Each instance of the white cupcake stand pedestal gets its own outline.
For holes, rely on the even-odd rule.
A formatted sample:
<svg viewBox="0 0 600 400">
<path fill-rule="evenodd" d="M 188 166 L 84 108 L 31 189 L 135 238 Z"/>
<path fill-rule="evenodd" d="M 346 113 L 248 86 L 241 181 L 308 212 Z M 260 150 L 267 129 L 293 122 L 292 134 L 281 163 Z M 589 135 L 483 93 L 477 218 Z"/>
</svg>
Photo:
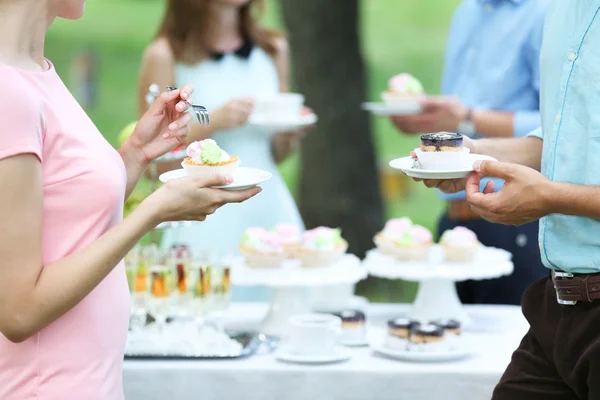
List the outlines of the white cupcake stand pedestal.
<svg viewBox="0 0 600 400">
<path fill-rule="evenodd" d="M 315 287 L 333 286 L 346 284 L 352 285 L 367 277 L 367 271 L 356 256 L 348 254 L 334 266 L 320 268 L 312 267 L 302 267 L 299 260 L 287 260 L 282 267 L 265 269 L 249 268 L 244 262 L 243 258 L 236 258 L 232 263 L 231 281 L 233 285 L 242 286 L 266 286 L 276 288 L 275 294 L 271 302 L 268 313 L 262 323 L 261 333 L 276 336 L 286 336 L 289 317 L 298 314 L 312 312 L 312 304 L 307 289 Z"/>
<path fill-rule="evenodd" d="M 499 249 L 481 246 L 471 262 L 466 263 L 450 262 L 444 261 L 443 251 L 439 245 L 435 245 L 431 248 L 429 259 L 420 262 L 412 261 L 402 261 L 391 255 L 383 254 L 377 249 L 369 251 L 363 263 L 370 275 L 382 278 L 393 279 L 400 279 L 419 283 L 417 295 L 409 313 L 409 318 L 425 322 L 440 318 L 447 318 L 459 320 L 463 325 L 469 325 L 472 321 L 465 311 L 456 291 L 455 282 L 470 280 L 492 279 L 511 274 L 513 270 L 512 256 L 509 252 Z"/>
</svg>

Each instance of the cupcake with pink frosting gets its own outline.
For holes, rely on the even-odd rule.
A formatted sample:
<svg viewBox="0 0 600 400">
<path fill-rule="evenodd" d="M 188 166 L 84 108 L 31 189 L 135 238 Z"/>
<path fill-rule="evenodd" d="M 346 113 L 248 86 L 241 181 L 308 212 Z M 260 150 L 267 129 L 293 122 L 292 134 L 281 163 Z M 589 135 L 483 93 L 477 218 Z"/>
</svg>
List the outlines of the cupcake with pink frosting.
<svg viewBox="0 0 600 400">
<path fill-rule="evenodd" d="M 244 258 L 247 266 L 251 268 L 276 268 L 281 266 L 286 257 L 283 243 L 279 235 L 259 227 L 248 227 L 244 233 L 240 245 L 240 252 Z"/>
<path fill-rule="evenodd" d="M 239 157 L 230 155 L 219 147 L 215 141 L 211 139 L 205 139 L 205 140 L 193 142 L 188 146 L 186 151 L 187 157 L 183 160 L 182 165 L 188 176 L 193 176 L 197 177 L 211 175 L 234 175 L 234 174 L 240 162 Z"/>
<path fill-rule="evenodd" d="M 414 101 L 415 98 L 419 98 L 425 94 L 424 89 L 419 80 L 407 73 L 401 73 L 389 79 L 387 90 L 382 93 L 382 98 L 384 102 L 394 104 L 401 103 L 405 103 L 407 100 Z"/>
<path fill-rule="evenodd" d="M 446 260 L 453 262 L 469 262 L 473 259 L 480 244 L 476 235 L 474 232 L 464 227 L 459 226 L 451 230 L 448 230 L 443 233 L 440 239 L 440 244 L 444 251 Z"/>
<path fill-rule="evenodd" d="M 301 244 L 298 250 L 297 255 L 304 267 L 325 267 L 333 265 L 342 259 L 348 248 L 348 243 L 341 235 L 341 230 L 338 228 L 335 229 L 327 227 L 320 227 L 307 231 L 303 234 Z"/>
<path fill-rule="evenodd" d="M 289 258 L 294 258 L 296 255 L 299 247 L 301 243 L 301 238 L 302 238 L 300 229 L 297 225 L 291 224 L 277 224 L 273 230 L 280 238 L 283 244 L 285 252 Z"/>
<path fill-rule="evenodd" d="M 401 260 L 412 261 L 427 260 L 433 242 L 433 238 L 431 232 L 423 226 L 414 224 L 408 217 L 390 219 L 382 231 L 375 236 L 374 241 L 378 248 L 382 253 L 392 255 Z"/>
</svg>

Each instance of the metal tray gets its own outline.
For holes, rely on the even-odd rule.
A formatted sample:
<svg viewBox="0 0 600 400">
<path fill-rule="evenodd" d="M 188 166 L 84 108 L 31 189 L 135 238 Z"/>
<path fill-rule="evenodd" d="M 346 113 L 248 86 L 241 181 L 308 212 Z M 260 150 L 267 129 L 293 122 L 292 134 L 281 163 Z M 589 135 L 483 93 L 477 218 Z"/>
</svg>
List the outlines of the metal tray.
<svg viewBox="0 0 600 400">
<path fill-rule="evenodd" d="M 205 355 L 201 354 L 168 354 L 136 353 L 125 353 L 125 360 L 208 360 L 231 359 L 237 359 L 250 356 L 255 353 L 258 349 L 266 341 L 260 338 L 263 336 L 253 332 L 227 332 L 231 338 L 239 342 L 243 346 L 239 353 L 235 354 L 228 353 L 220 355 L 218 354 L 209 354 Z"/>
</svg>

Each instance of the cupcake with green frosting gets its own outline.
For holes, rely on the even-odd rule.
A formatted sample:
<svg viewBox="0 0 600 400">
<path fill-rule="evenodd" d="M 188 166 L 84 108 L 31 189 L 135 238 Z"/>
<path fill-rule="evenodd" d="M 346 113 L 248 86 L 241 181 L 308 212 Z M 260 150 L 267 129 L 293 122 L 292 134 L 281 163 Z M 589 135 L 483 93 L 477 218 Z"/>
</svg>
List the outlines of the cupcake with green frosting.
<svg viewBox="0 0 600 400">
<path fill-rule="evenodd" d="M 308 267 L 325 267 L 330 266 L 338 262 L 342 259 L 348 248 L 348 242 L 342 237 L 340 228 L 335 229 L 327 227 L 319 227 L 314 229 L 306 231 L 303 235 L 301 244 L 298 250 L 298 256 L 301 261 L 303 266 Z"/>
<path fill-rule="evenodd" d="M 274 232 L 270 232 L 261 227 L 248 227 L 245 231 L 242 237 L 239 250 L 244 259 L 247 266 L 251 268 L 276 268 L 282 265 L 287 256 L 283 243 L 279 235 Z"/>
<path fill-rule="evenodd" d="M 379 251 L 385 254 L 392 255 L 401 260 L 412 261 L 420 261 L 428 259 L 430 249 L 433 244 L 433 240 L 431 232 L 426 228 L 422 226 L 414 224 L 408 217 L 390 219 L 382 231 L 375 236 L 374 241 Z"/>
<path fill-rule="evenodd" d="M 215 141 L 211 139 L 206 139 L 201 141 L 197 141 L 190 144 L 187 149 L 187 157 L 183 160 L 182 165 L 188 175 L 197 177 L 211 175 L 234 175 L 234 174 L 240 162 L 239 157 L 230 155 L 219 147 Z"/>
<path fill-rule="evenodd" d="M 403 103 L 407 101 L 414 101 L 414 99 L 422 97 L 425 93 L 424 89 L 420 81 L 408 73 L 401 73 L 389 79 L 387 90 L 382 93 L 382 99 L 387 103 Z"/>
</svg>

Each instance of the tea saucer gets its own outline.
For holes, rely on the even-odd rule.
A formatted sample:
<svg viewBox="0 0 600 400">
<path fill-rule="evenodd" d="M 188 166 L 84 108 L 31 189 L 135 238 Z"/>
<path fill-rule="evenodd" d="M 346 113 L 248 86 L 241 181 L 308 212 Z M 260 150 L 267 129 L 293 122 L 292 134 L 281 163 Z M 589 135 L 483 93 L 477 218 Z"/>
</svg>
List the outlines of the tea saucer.
<svg viewBox="0 0 600 400">
<path fill-rule="evenodd" d="M 473 170 L 473 163 L 477 160 L 483 160 L 498 161 L 494 158 L 489 156 L 477 154 L 469 154 L 464 157 L 465 163 L 463 167 L 452 169 L 426 170 L 421 168 L 415 167 L 415 159 L 409 156 L 396 159 L 389 162 L 389 164 L 392 168 L 400 170 L 408 176 L 420 179 L 457 179 L 467 177 Z"/>
<path fill-rule="evenodd" d="M 277 132 L 284 132 L 288 131 L 291 132 L 315 124 L 319 118 L 314 114 L 309 114 L 307 115 L 300 115 L 294 119 L 284 120 L 274 119 L 270 116 L 256 115 L 251 115 L 248 121 L 249 125 L 262 129 Z"/>
<path fill-rule="evenodd" d="M 422 109 L 421 105 L 417 99 L 413 101 L 407 100 L 406 102 L 398 103 L 372 102 L 366 102 L 362 104 L 362 108 L 376 115 L 383 116 L 406 115 L 415 114 L 419 113 Z"/>
<path fill-rule="evenodd" d="M 216 186 L 212 188 L 227 190 L 243 190 L 251 188 L 267 181 L 273 176 L 270 172 L 263 170 L 254 168 L 242 167 L 238 167 L 234 175 L 234 181 L 230 184 L 223 186 Z M 159 176 L 159 180 L 164 183 L 170 180 L 188 177 L 184 169 L 177 169 L 162 174 Z"/>
<path fill-rule="evenodd" d="M 284 362 L 304 364 L 324 364 L 335 363 L 345 361 L 351 358 L 350 352 L 342 346 L 337 346 L 331 354 L 319 356 L 308 356 L 296 354 L 290 351 L 290 349 L 286 346 L 282 346 L 276 355 L 277 360 Z"/>
<path fill-rule="evenodd" d="M 463 347 L 445 351 L 428 352 L 424 351 L 394 349 L 386 346 L 382 343 L 371 344 L 371 347 L 374 352 L 386 357 L 398 360 L 417 362 L 441 362 L 461 360 L 472 355 L 472 351 L 467 347 Z"/>
</svg>

